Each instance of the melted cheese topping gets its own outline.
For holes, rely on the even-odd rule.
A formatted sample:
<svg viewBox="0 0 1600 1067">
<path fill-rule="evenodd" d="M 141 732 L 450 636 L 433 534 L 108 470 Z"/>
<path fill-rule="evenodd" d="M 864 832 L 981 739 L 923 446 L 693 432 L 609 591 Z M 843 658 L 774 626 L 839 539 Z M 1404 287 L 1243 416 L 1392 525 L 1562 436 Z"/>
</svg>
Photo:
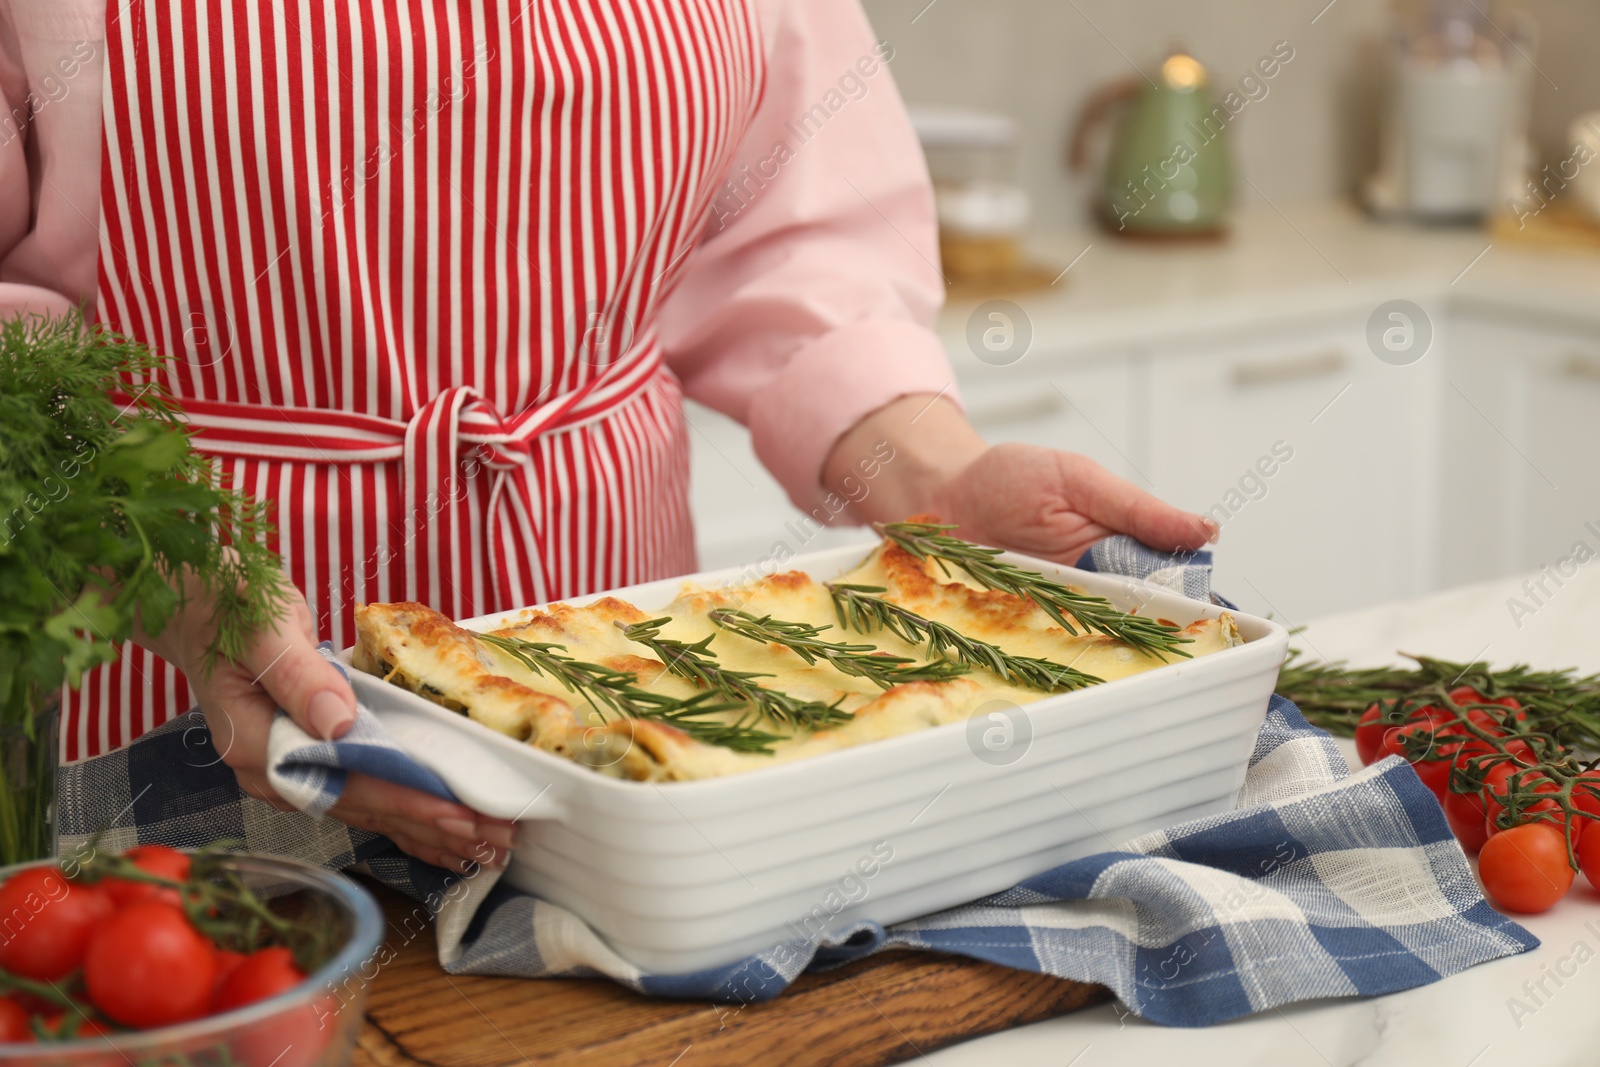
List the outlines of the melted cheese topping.
<svg viewBox="0 0 1600 1067">
<path fill-rule="evenodd" d="M 669 674 L 647 647 L 629 640 L 619 626 L 670 615 L 661 636 L 690 643 L 712 636 L 711 648 L 723 668 L 768 674 L 757 683 L 804 700 L 841 701 L 851 720 L 831 728 L 807 731 L 763 720 L 760 728 L 782 736 L 769 755 L 743 753 L 693 740 L 671 725 L 599 712 L 583 697 L 418 603 L 360 605 L 354 664 L 500 732 L 613 776 L 647 780 L 689 780 L 737 774 L 968 718 L 998 701 L 1019 706 L 1054 694 L 1014 685 L 984 669 L 944 682 L 912 682 L 884 690 L 867 679 L 844 674 L 825 661 L 809 664 L 783 645 L 758 642 L 717 628 L 706 615 L 715 608 L 737 608 L 758 616 L 831 627 L 821 639 L 873 645 L 885 652 L 925 663 L 927 651 L 883 630 L 864 635 L 838 627 L 828 589 L 802 572 L 786 572 L 740 586 L 712 590 L 686 583 L 680 596 L 665 609 L 651 614 L 612 596 L 578 608 L 560 603 L 514 616 L 495 634 L 563 645 L 572 658 L 635 674 L 642 688 L 684 698 L 702 692 L 691 681 Z M 885 587 L 883 598 L 1017 655 L 1046 658 L 1110 682 L 1163 665 L 1169 658 L 1140 653 L 1116 638 L 1084 632 L 1069 634 L 1031 601 L 950 578 L 931 561 L 920 561 L 888 543 L 839 581 Z M 1243 642 L 1230 615 L 1184 627 L 1185 651 L 1197 658 Z M 736 723 L 742 714 L 731 710 L 714 717 Z"/>
</svg>

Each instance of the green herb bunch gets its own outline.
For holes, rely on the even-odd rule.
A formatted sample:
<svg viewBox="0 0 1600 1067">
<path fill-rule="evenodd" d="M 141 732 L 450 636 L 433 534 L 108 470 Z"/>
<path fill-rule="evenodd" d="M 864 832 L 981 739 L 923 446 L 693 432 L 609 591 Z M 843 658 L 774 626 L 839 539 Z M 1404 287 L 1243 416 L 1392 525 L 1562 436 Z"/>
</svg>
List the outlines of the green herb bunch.
<svg viewBox="0 0 1600 1067">
<path fill-rule="evenodd" d="M 147 634 L 158 634 L 190 596 L 202 596 L 214 606 L 212 637 L 203 663 L 208 669 L 218 658 L 239 656 L 252 635 L 268 627 L 286 605 L 291 587 L 267 541 L 269 526 L 263 506 L 230 489 L 211 459 L 192 450 L 180 410 L 156 378 L 163 360 L 143 345 L 75 316 L 61 318 L 19 317 L 0 324 L 0 590 L 0 722 L 31 724 L 31 711 L 65 681 L 76 688 L 86 670 L 113 660 L 138 623 Z"/>
</svg>

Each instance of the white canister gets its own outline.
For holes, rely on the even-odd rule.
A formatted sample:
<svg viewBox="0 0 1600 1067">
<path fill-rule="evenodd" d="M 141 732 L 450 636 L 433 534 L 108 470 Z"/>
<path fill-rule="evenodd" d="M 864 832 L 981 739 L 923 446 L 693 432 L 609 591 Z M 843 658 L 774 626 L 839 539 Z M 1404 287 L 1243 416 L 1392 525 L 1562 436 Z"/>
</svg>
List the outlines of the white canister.
<svg viewBox="0 0 1600 1067">
<path fill-rule="evenodd" d="M 1572 194 L 1593 219 L 1600 219 L 1600 111 L 1593 111 L 1578 116 L 1573 122 L 1569 130 L 1569 140 L 1573 148 L 1573 160 L 1587 160 L 1578 170 L 1572 181 Z"/>
</svg>

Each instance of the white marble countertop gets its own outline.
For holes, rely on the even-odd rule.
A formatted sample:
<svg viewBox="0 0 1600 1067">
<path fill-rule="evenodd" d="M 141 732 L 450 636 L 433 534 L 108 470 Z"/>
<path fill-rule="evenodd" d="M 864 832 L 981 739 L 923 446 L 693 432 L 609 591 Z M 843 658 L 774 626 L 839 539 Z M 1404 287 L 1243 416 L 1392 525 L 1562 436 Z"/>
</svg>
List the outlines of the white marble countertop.
<svg viewBox="0 0 1600 1067">
<path fill-rule="evenodd" d="M 1010 1067 L 1100 1067 L 1111 1064 L 1182 1064 L 1186 1067 L 1304 1064 L 1337 1067 L 1538 1065 L 1542 1067 L 1591 1067 L 1600 1060 L 1600 895 L 1580 875 L 1571 893 L 1547 914 L 1516 917 L 1543 942 L 1538 950 L 1480 966 L 1428 986 L 1382 997 L 1307 1002 L 1202 1030 L 1170 1030 L 1123 1014 L 1119 1005 L 1108 1005 L 926 1054 L 930 1067 L 973 1067 L 1003 1063 Z M 1481 656 L 1498 665 L 1524 661 L 1539 667 L 1600 671 L 1600 567 L 1588 567 L 1557 589 L 1552 581 L 1537 605 L 1522 592 L 1522 579 L 1505 579 L 1448 591 L 1411 601 L 1327 618 L 1313 623 L 1297 641 L 1314 654 L 1367 666 L 1395 662 L 1398 649 L 1463 661 Z M 1507 603 L 1514 595 L 1537 610 L 1516 624 Z"/>
<path fill-rule="evenodd" d="M 1092 228 L 1038 236 L 1029 246 L 1033 259 L 1051 270 L 1072 264 L 1056 285 L 1005 296 L 1026 311 L 1035 332 L 1029 362 L 1072 361 L 1212 330 L 1243 329 L 1257 334 L 1277 320 L 1303 320 L 1321 313 L 1335 315 L 1399 298 L 1451 311 L 1481 310 L 1587 327 L 1600 323 L 1600 253 L 1551 249 L 1491 239 L 1482 229 L 1434 228 L 1375 222 L 1349 204 L 1336 200 L 1266 203 L 1258 200 L 1238 213 L 1230 236 L 1216 243 L 1161 245 L 1128 242 Z M 986 368 L 968 353 L 964 330 L 976 301 L 953 295 L 940 317 L 940 334 L 960 371 L 982 375 Z"/>
</svg>

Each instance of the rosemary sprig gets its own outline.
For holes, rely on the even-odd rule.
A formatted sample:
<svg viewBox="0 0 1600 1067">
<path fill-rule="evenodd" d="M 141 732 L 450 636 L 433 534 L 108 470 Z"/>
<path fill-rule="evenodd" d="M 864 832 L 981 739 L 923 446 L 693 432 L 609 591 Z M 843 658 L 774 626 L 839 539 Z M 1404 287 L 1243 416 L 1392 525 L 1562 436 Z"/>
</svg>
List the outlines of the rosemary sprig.
<svg viewBox="0 0 1600 1067">
<path fill-rule="evenodd" d="M 828 587 L 840 625 L 866 634 L 883 628 L 912 644 L 926 643 L 929 656 L 945 655 L 968 667 L 984 669 L 1024 686 L 1048 692 L 1069 691 L 1100 683 L 1102 679 L 1046 659 L 1014 655 L 995 645 L 969 637 L 946 625 L 927 618 L 880 597 L 885 590 L 876 586 L 829 583 Z"/>
<path fill-rule="evenodd" d="M 782 737 L 742 723 L 728 723 L 703 716 L 739 708 L 740 703 L 712 703 L 715 694 L 703 693 L 684 700 L 641 688 L 634 674 L 575 659 L 565 653 L 564 645 L 480 633 L 477 640 L 503 651 L 533 671 L 555 679 L 567 689 L 588 699 L 603 720 L 606 708 L 625 717 L 662 722 L 678 728 L 694 740 L 746 753 L 772 755 L 770 746 Z"/>
<path fill-rule="evenodd" d="M 1496 670 L 1483 660 L 1464 663 L 1411 655 L 1416 667 L 1349 668 L 1342 662 L 1300 662 L 1302 651 L 1294 648 L 1280 672 L 1278 691 L 1299 705 L 1308 721 L 1336 733 L 1351 735 L 1368 707 L 1378 705 L 1380 722 L 1409 728 L 1401 740 L 1404 758 L 1418 764 L 1452 760 L 1448 783 L 1450 792 L 1477 795 L 1487 808 L 1490 801 L 1499 808 L 1496 830 L 1531 821 L 1547 821 L 1559 829 L 1577 819 L 1600 820 L 1588 807 L 1597 793 L 1591 775 L 1600 762 L 1590 757 L 1600 749 L 1600 675 L 1579 676 L 1575 670 L 1545 671 L 1520 664 Z M 1498 704 L 1459 700 L 1453 693 L 1466 685 L 1489 701 L 1511 696 L 1522 706 L 1515 712 Z M 1450 712 L 1451 720 L 1418 722 L 1410 715 L 1422 707 Z M 1491 768 L 1508 762 L 1514 769 L 1498 787 L 1488 784 Z M 1570 832 L 1566 836 L 1569 863 L 1577 869 Z M 1473 718 L 1488 713 L 1488 722 Z"/>
<path fill-rule="evenodd" d="M 1177 646 L 1191 642 L 1173 625 L 1119 611 L 1105 598 L 1086 595 L 1037 573 L 997 559 L 1002 550 L 977 545 L 948 535 L 951 525 L 906 522 L 876 525 L 881 535 L 920 560 L 934 559 L 948 575 L 950 565 L 958 567 L 983 586 L 1030 599 L 1071 634 L 1079 634 L 1078 626 L 1115 637 L 1147 655 L 1168 654 L 1189 658 L 1189 654 Z"/>
<path fill-rule="evenodd" d="M 710 620 L 720 628 L 759 643 L 776 643 L 793 651 L 808 664 L 824 661 L 845 675 L 865 678 L 884 689 L 911 682 L 943 682 L 969 673 L 971 667 L 946 659 L 936 659 L 922 665 L 907 657 L 883 654 L 871 644 L 834 642 L 821 639 L 818 635 L 832 627 L 780 620 L 768 615 L 759 617 L 738 609 L 715 609 L 708 613 Z"/>
<path fill-rule="evenodd" d="M 692 644 L 662 637 L 659 629 L 671 619 L 663 617 L 634 624 L 616 623 L 629 639 L 649 647 L 673 673 L 731 700 L 743 701 L 771 720 L 802 728 L 829 726 L 849 721 L 854 716 L 840 707 L 843 696 L 832 704 L 801 700 L 786 693 L 760 686 L 754 680 L 771 674 L 731 670 L 718 664 L 715 653 L 710 650 L 712 635 Z"/>
<path fill-rule="evenodd" d="M 1536 670 L 1523 664 L 1495 670 L 1485 661 L 1461 663 L 1424 656 L 1407 656 L 1417 667 L 1356 668 L 1337 662 L 1303 662 L 1301 649 L 1292 649 L 1280 673 L 1277 691 L 1295 703 L 1311 724 L 1348 736 L 1353 733 L 1360 716 L 1373 702 L 1389 705 L 1429 703 L 1437 688 L 1468 685 L 1490 698 L 1513 696 L 1526 708 L 1531 728 L 1553 733 L 1566 743 L 1600 752 L 1600 674 L 1579 676 L 1575 670 Z M 1403 709 L 1394 719 L 1404 720 Z"/>
</svg>

